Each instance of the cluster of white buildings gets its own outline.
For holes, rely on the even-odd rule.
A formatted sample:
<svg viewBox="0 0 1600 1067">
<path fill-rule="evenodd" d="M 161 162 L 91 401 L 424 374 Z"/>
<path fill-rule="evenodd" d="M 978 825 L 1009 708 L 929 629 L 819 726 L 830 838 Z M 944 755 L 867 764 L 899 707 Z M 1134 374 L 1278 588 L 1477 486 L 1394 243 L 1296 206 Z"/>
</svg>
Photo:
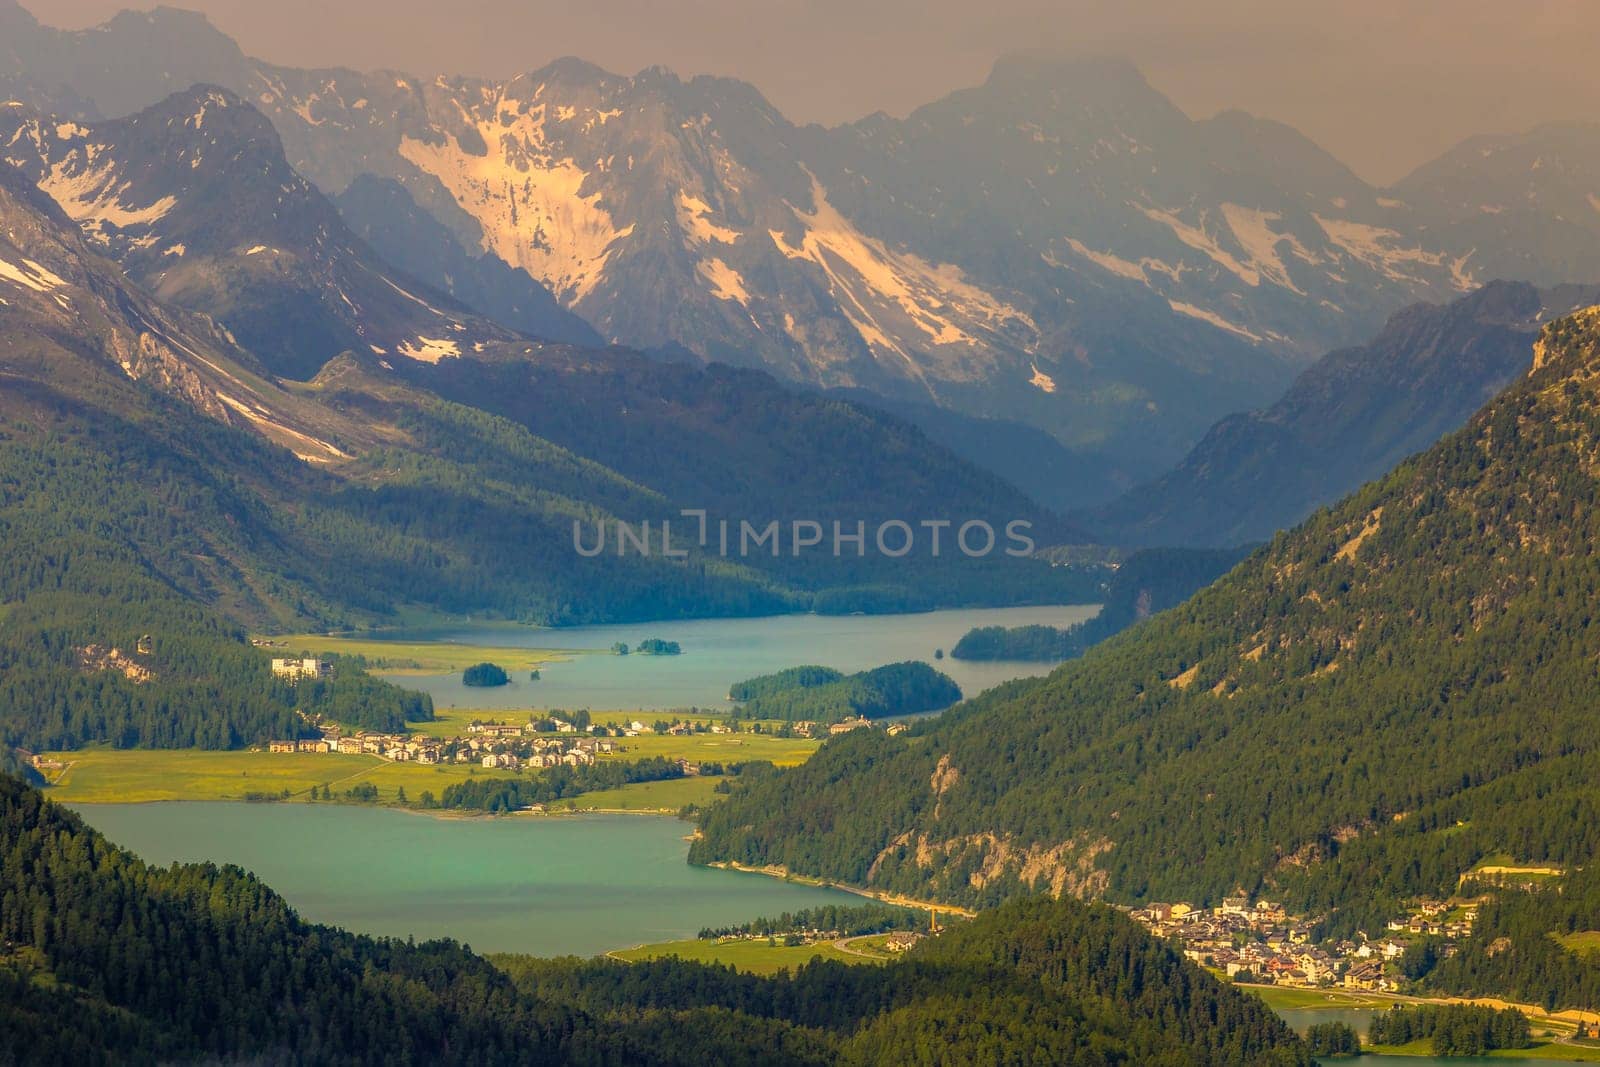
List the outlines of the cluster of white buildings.
<svg viewBox="0 0 1600 1067">
<path fill-rule="evenodd" d="M 271 669 L 274 676 L 293 682 L 308 678 L 313 680 L 325 677 L 329 674 L 329 665 L 315 658 L 274 658 L 271 663 Z"/>
<path fill-rule="evenodd" d="M 556 734 L 535 729 L 534 724 L 518 725 L 473 722 L 466 737 L 440 738 L 415 735 L 366 732 L 345 734 L 337 727 L 323 727 L 318 738 L 269 741 L 268 751 L 282 753 L 329 753 L 374 755 L 392 761 L 425 764 L 478 764 L 486 768 L 514 770 L 593 765 L 598 757 L 622 751 L 614 739 L 578 734 L 572 724 L 558 722 Z"/>
<path fill-rule="evenodd" d="M 1409 945 L 1422 937 L 1437 936 L 1445 939 L 1444 952 L 1454 952 L 1453 942 L 1470 934 L 1476 915 L 1476 905 L 1423 901 L 1415 914 L 1391 921 L 1384 938 L 1315 943 L 1313 921 L 1287 915 L 1279 903 L 1231 896 L 1215 908 L 1195 908 L 1186 903 L 1153 903 L 1129 913 L 1161 938 L 1178 941 L 1189 959 L 1238 979 L 1264 983 L 1371 991 L 1396 991 L 1401 985 L 1400 960 Z"/>
</svg>

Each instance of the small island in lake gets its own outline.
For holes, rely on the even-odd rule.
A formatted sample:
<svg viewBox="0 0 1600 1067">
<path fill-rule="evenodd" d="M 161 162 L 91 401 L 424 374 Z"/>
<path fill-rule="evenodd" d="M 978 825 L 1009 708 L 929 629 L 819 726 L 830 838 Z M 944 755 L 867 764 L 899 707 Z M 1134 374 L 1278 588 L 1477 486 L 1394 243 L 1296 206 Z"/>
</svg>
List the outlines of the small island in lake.
<svg viewBox="0 0 1600 1067">
<path fill-rule="evenodd" d="M 1067 629 L 1037 624 L 1009 628 L 997 626 L 980 627 L 969 630 L 955 645 L 951 654 L 956 659 L 974 661 L 1026 661 L 1049 662 L 1067 659 L 1081 653 L 1085 646 L 1082 637 L 1083 624 Z"/>
<path fill-rule="evenodd" d="M 649 638 L 640 642 L 635 646 L 634 651 L 643 655 L 680 655 L 682 650 L 679 642 L 666 640 L 658 638 Z"/>
<path fill-rule="evenodd" d="M 846 676 L 830 668 L 812 665 L 801 666 L 735 683 L 730 689 L 730 699 L 741 702 L 740 714 L 745 717 L 793 722 L 839 723 L 850 719 L 869 720 L 941 710 L 962 698 L 961 690 L 949 676 L 920 661 L 906 661 Z"/>
<path fill-rule="evenodd" d="M 462 675 L 462 684 L 469 687 L 499 687 L 509 684 L 509 677 L 504 669 L 492 663 L 484 662 L 466 668 Z"/>
</svg>

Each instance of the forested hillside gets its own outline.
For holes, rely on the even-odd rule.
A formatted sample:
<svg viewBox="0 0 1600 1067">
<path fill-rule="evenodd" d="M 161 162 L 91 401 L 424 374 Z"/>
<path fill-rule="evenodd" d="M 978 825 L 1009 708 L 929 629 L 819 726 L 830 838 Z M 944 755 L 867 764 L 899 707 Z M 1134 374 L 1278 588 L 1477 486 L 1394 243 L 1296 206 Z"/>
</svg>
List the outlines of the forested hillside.
<svg viewBox="0 0 1600 1067">
<path fill-rule="evenodd" d="M 805 766 L 767 779 L 705 813 L 692 858 L 783 865 L 797 872 L 954 900 L 989 902 L 1031 888 L 1131 900 L 1214 900 L 1231 891 L 1268 892 L 1306 910 L 1333 910 L 1335 927 L 1375 926 L 1402 898 L 1449 893 L 1473 863 L 1496 853 L 1563 866 L 1590 863 L 1600 850 L 1600 793 L 1591 770 L 1600 745 L 1591 710 L 1600 704 L 1593 605 L 1600 599 L 1600 491 L 1600 311 L 1587 311 L 1546 326 L 1534 356 L 1536 369 L 1439 445 L 1277 539 L 1189 601 L 1119 635 L 1047 678 L 1001 687 L 897 739 L 864 731 L 831 741 Z"/>
<path fill-rule="evenodd" d="M 376 940 L 306 923 L 276 894 L 239 868 L 202 865 L 149 868 L 16 779 L 0 775 L 0 867 L 8 873 L 0 908 L 0 1045 L 12 1062 L 97 1064 L 246 1059 L 324 1063 L 841 1064 L 999 1062 L 1051 1064 L 1310 1065 L 1304 1045 L 1262 1003 L 1215 980 L 1111 910 L 1068 902 L 1030 901 L 992 912 L 881 967 L 818 963 L 769 979 L 673 960 L 648 963 L 512 960 L 504 972 L 455 943 Z"/>
</svg>

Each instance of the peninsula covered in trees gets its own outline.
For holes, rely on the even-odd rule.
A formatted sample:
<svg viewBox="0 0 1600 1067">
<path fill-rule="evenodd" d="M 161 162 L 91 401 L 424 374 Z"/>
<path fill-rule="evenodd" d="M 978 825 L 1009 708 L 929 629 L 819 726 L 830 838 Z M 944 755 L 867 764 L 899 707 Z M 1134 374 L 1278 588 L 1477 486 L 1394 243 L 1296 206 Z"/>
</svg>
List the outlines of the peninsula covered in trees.
<svg viewBox="0 0 1600 1067">
<path fill-rule="evenodd" d="M 742 701 L 738 713 L 745 718 L 832 723 L 852 718 L 874 719 L 938 711 L 962 699 L 961 690 L 949 676 L 920 661 L 905 661 L 846 676 L 828 668 L 812 666 L 800 667 L 735 683 L 730 689 L 731 698 Z"/>
</svg>

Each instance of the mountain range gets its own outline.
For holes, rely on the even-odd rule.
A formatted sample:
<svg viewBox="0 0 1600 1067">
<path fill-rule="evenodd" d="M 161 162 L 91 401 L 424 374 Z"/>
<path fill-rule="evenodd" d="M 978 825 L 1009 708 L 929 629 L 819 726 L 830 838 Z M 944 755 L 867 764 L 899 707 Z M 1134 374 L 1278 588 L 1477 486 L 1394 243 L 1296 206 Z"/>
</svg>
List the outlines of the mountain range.
<svg viewBox="0 0 1600 1067">
<path fill-rule="evenodd" d="M 408 264 L 429 284 L 484 314 L 506 306 L 504 266 L 524 273 L 608 339 L 646 350 L 761 367 L 799 383 L 867 389 L 896 400 L 1027 422 L 1123 479 L 1148 480 L 1177 460 L 1219 416 L 1268 404 L 1299 368 L 1328 349 L 1363 341 L 1392 312 L 1419 300 L 1444 301 L 1496 276 L 1549 285 L 1600 275 L 1588 235 L 1600 228 L 1591 192 L 1597 128 L 1570 124 L 1463 146 L 1386 191 L 1370 187 L 1292 129 L 1235 112 L 1192 121 L 1124 62 L 1003 59 L 987 81 L 897 119 L 881 115 L 832 129 L 791 124 L 747 84 L 704 76 L 686 81 L 655 67 L 628 78 L 568 59 L 506 81 L 287 68 L 253 60 L 198 16 L 169 10 L 121 15 L 90 31 L 56 31 L 4 0 L 0 85 L 41 111 L 79 120 L 126 115 L 198 82 L 223 86 L 260 109 L 278 131 L 291 165 L 377 236 L 391 216 L 414 228 L 422 212 L 454 236 L 457 250 Z"/>
<path fill-rule="evenodd" d="M 21 563 L 27 543 L 65 570 L 80 561 L 45 547 L 68 534 L 94 554 L 109 538 L 135 570 L 251 624 L 368 619 L 409 603 L 537 618 L 633 617 L 792 608 L 823 587 L 924 603 L 945 580 L 1007 584 L 1001 572 L 1048 576 L 1050 567 L 1011 559 L 932 569 L 928 560 L 885 571 L 881 560 L 738 559 L 578 558 L 572 547 L 573 522 L 677 518 L 682 507 L 760 523 L 796 518 L 870 521 L 904 513 L 1035 521 L 1042 537 L 1065 528 L 1014 488 L 934 445 L 908 424 L 847 402 L 783 387 L 761 372 L 657 361 L 629 351 L 580 349 L 524 339 L 383 268 L 314 190 L 296 188 L 318 228 L 271 212 L 282 185 L 231 184 L 231 168 L 204 166 L 157 220 L 118 225 L 116 208 L 70 217 L 15 167 L 0 168 L 0 359 L 8 378 L 0 399 L 16 495 L 7 499 L 19 567 L 8 600 L 62 581 Z M 327 329 L 300 335 L 338 343 L 340 329 L 389 343 L 330 352 L 310 382 L 294 381 L 296 346 L 248 348 L 218 320 L 235 312 L 264 325 L 286 300 Z M 197 87 L 138 117 L 233 159 L 262 146 L 247 136 L 229 139 L 225 98 Z M 84 131 L 64 160 L 94 157 L 131 205 L 130 154 Z M 238 285 L 208 282 L 268 254 L 246 255 L 256 242 L 303 269 L 271 268 Z M 204 244 L 204 218 L 231 190 L 236 217 L 226 239 Z M 170 285 L 189 308 L 177 307 L 138 285 L 103 253 L 117 254 L 153 286 Z M 448 358 L 416 350 L 418 323 L 462 349 Z M 63 485 L 51 469 L 71 454 L 87 473 Z M 130 477 L 101 486 L 109 456 L 132 464 Z M 210 140 L 175 116 L 212 116 Z M 15 125 L 11 148 L 30 143 L 37 122 Z M 144 510 L 158 498 L 168 506 L 154 528 Z M 195 251 L 164 255 L 192 233 Z M 262 151 L 264 174 L 282 162 Z"/>
<path fill-rule="evenodd" d="M 1266 540 L 1425 448 L 1460 426 L 1493 395 L 1530 368 L 1540 327 L 1554 318 L 1600 302 L 1600 287 L 1565 286 L 1542 290 L 1524 283 L 1495 282 L 1445 305 L 1418 304 L 1397 313 L 1370 342 L 1329 353 L 1303 372 L 1274 405 L 1221 419 L 1172 471 L 1079 518 L 1105 540 L 1130 545 L 1231 546 Z"/>
</svg>

